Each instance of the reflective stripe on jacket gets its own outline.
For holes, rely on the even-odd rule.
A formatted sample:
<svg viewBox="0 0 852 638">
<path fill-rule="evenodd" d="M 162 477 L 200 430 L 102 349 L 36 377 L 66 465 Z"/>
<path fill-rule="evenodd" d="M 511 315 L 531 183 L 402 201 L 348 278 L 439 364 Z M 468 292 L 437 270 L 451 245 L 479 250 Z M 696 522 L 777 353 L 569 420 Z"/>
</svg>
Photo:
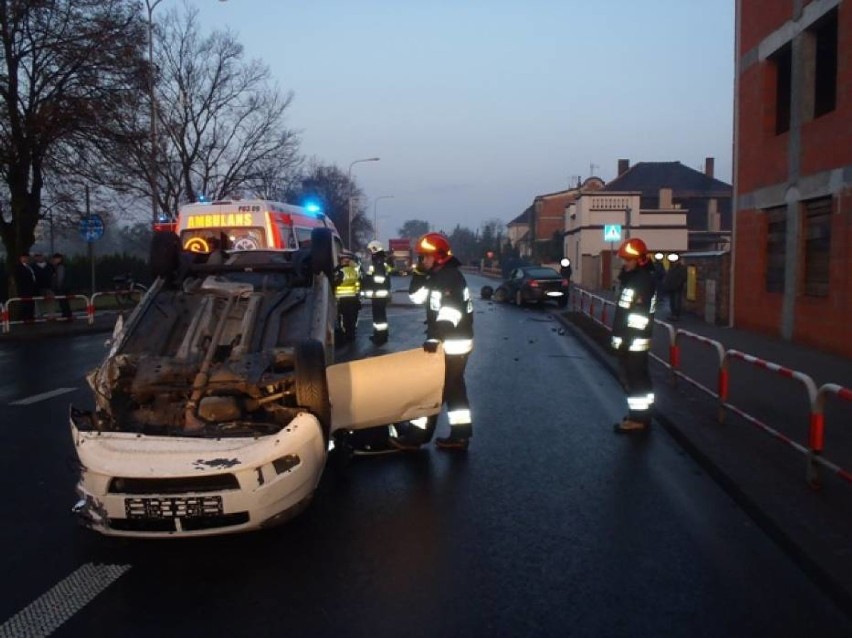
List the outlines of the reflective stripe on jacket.
<svg viewBox="0 0 852 638">
<path fill-rule="evenodd" d="M 389 298 L 391 286 L 390 268 L 387 264 L 382 256 L 377 255 L 373 256 L 364 278 L 364 296 L 371 298 Z"/>
<path fill-rule="evenodd" d="M 412 301 L 419 304 L 426 303 L 427 313 L 426 327 L 427 339 L 443 341 L 446 354 L 467 354 L 473 349 L 473 306 L 468 286 L 459 268 L 460 262 L 453 257 L 441 267 L 426 274 L 413 274 L 410 285 L 409 294 Z"/>
<path fill-rule="evenodd" d="M 350 265 L 339 268 L 342 278 L 335 288 L 335 297 L 340 298 L 358 296 L 360 289 L 360 281 L 358 269 Z"/>
<path fill-rule="evenodd" d="M 641 352 L 650 350 L 656 299 L 656 282 L 653 265 L 649 263 L 630 271 L 622 270 L 620 277 L 620 287 L 613 324 L 612 337 L 612 347 L 617 350 L 632 352 Z"/>
</svg>

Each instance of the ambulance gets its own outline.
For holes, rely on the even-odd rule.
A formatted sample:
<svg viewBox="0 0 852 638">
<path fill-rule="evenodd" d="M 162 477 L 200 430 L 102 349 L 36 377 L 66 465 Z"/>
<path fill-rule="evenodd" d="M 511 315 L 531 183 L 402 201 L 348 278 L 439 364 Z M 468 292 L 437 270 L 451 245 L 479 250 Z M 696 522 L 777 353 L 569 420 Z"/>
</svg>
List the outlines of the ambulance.
<svg viewBox="0 0 852 638">
<path fill-rule="evenodd" d="M 342 247 L 340 236 L 333 223 L 324 214 L 313 207 L 302 207 L 280 202 L 258 200 L 227 200 L 188 204 L 180 208 L 176 231 L 184 250 L 189 252 L 208 253 L 218 248 L 240 251 L 245 250 L 272 249 L 296 250 L 310 248 L 311 231 L 315 228 L 329 228 L 339 251 Z"/>
</svg>

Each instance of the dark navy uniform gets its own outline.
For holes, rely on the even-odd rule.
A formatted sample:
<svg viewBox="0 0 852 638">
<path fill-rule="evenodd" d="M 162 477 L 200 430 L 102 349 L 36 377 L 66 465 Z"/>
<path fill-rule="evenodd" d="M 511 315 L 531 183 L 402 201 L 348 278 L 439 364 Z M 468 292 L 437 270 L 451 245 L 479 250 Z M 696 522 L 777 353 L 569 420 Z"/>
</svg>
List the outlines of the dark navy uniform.
<svg viewBox="0 0 852 638">
<path fill-rule="evenodd" d="M 390 269 L 386 262 L 386 255 L 384 250 L 371 254 L 371 260 L 365 276 L 364 289 L 365 296 L 371 300 L 372 310 L 373 332 L 371 339 L 376 344 L 386 343 L 388 339 L 387 305 L 390 299 L 391 291 L 391 284 Z"/>
<path fill-rule="evenodd" d="M 617 353 L 622 379 L 627 391 L 628 414 L 626 420 L 647 425 L 651 423 L 651 413 L 654 397 L 648 362 L 653 328 L 653 321 L 656 303 L 656 280 L 652 263 L 639 264 L 634 270 L 623 269 L 620 274 L 620 288 L 612 331 L 612 347 Z"/>
<path fill-rule="evenodd" d="M 459 269 L 460 263 L 455 257 L 450 257 L 447 261 L 425 274 L 414 274 L 410 285 L 409 294 L 413 303 L 426 304 L 426 349 L 433 343 L 435 348 L 441 342 L 445 355 L 444 401 L 447 407 L 452 439 L 467 440 L 472 436 L 472 421 L 464 374 L 468 357 L 473 348 L 473 306 L 466 280 Z M 427 425 L 424 419 L 420 426 L 426 429 L 426 441 L 431 438 L 434 427 L 434 418 Z"/>
</svg>

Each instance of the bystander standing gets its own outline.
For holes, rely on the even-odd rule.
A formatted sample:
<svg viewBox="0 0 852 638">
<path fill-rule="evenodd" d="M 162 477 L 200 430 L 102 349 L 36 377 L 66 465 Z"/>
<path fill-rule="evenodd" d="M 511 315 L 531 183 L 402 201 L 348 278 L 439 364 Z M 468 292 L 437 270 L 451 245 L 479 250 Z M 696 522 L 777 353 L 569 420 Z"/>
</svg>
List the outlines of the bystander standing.
<svg viewBox="0 0 852 638">
<path fill-rule="evenodd" d="M 673 253 L 668 256 L 669 264 L 669 268 L 663 281 L 663 291 L 667 294 L 669 302 L 670 313 L 668 318 L 671 320 L 679 320 L 681 317 L 683 292 L 686 284 L 687 276 L 686 269 L 680 260 L 679 255 Z"/>
<path fill-rule="evenodd" d="M 25 299 L 20 304 L 21 311 L 20 318 L 25 321 L 31 321 L 34 317 L 34 302 L 31 297 L 36 296 L 38 291 L 35 274 L 30 264 L 31 256 L 26 252 L 20 255 L 13 274 L 18 297 Z"/>
<path fill-rule="evenodd" d="M 54 293 L 60 297 L 58 301 L 62 317 L 67 320 L 73 319 L 73 315 L 70 308 L 70 304 L 67 298 L 68 292 L 65 281 L 66 275 L 64 256 L 60 253 L 55 253 L 51 259 L 51 263 L 53 270 L 51 284 L 51 288 Z"/>
</svg>

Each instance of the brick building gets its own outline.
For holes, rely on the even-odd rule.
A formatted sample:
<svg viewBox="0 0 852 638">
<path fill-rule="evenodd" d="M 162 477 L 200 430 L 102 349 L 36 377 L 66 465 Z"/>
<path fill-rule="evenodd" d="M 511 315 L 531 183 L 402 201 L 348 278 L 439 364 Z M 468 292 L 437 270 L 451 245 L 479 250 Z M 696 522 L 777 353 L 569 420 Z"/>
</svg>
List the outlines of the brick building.
<svg viewBox="0 0 852 638">
<path fill-rule="evenodd" d="M 509 237 L 513 247 L 518 248 L 521 257 L 530 257 L 534 259 L 547 261 L 559 259 L 556 254 L 561 252 L 562 240 L 566 227 L 565 211 L 568 206 L 575 201 L 582 191 L 594 191 L 603 188 L 604 183 L 600 178 L 590 177 L 575 188 L 536 196 L 531 204 L 524 212 L 507 224 Z"/>
<path fill-rule="evenodd" d="M 732 310 L 734 324 L 852 357 L 852 339 L 848 334 L 852 316 L 852 0 L 737 0 L 736 25 L 736 85 L 734 127 L 734 248 Z"/>
</svg>

